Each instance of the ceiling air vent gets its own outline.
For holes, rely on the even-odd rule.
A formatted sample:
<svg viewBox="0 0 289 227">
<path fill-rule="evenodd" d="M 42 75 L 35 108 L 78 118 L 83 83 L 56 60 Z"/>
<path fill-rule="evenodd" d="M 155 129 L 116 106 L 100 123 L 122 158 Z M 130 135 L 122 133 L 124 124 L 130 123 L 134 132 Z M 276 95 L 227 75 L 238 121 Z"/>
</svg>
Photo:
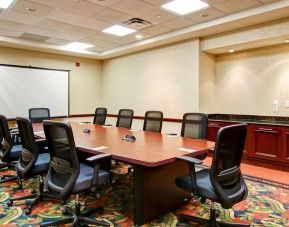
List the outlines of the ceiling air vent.
<svg viewBox="0 0 289 227">
<path fill-rule="evenodd" d="M 136 18 L 132 18 L 122 23 L 125 25 L 133 29 L 138 30 L 142 29 L 151 25 L 151 23 L 150 22 L 140 18 L 134 17 Z"/>
</svg>

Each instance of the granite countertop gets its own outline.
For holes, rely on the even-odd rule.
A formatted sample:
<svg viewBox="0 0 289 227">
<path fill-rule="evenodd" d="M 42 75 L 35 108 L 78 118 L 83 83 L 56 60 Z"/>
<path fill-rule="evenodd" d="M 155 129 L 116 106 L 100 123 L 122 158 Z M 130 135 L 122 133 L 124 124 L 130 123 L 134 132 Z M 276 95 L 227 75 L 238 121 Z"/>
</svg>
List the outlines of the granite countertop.
<svg viewBox="0 0 289 227">
<path fill-rule="evenodd" d="M 248 115 L 244 115 L 226 114 L 209 114 L 208 116 L 210 121 L 234 122 L 238 123 L 242 122 L 252 124 L 270 125 L 281 126 L 288 126 L 289 128 L 289 117 L 271 116 Z"/>
</svg>

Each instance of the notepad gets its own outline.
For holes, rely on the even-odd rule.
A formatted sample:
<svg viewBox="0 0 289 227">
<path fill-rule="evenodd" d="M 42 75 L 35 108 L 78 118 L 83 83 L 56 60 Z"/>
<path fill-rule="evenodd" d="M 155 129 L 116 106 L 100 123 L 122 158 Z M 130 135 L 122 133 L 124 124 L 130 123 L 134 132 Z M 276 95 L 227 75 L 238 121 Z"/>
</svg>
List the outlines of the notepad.
<svg viewBox="0 0 289 227">
<path fill-rule="evenodd" d="M 34 132 L 34 134 L 41 134 L 45 132 L 43 131 L 36 131 L 38 132 Z"/>
<path fill-rule="evenodd" d="M 105 128 L 112 127 L 112 125 L 104 125 L 101 127 Z"/>
<path fill-rule="evenodd" d="M 139 129 L 130 129 L 131 132 L 135 132 L 140 130 Z"/>
<path fill-rule="evenodd" d="M 98 151 L 103 150 L 109 148 L 106 146 L 98 146 L 100 147 L 90 148 L 93 150 Z"/>
<path fill-rule="evenodd" d="M 185 148 L 180 148 L 177 150 L 185 152 L 194 152 L 197 150 Z"/>
</svg>

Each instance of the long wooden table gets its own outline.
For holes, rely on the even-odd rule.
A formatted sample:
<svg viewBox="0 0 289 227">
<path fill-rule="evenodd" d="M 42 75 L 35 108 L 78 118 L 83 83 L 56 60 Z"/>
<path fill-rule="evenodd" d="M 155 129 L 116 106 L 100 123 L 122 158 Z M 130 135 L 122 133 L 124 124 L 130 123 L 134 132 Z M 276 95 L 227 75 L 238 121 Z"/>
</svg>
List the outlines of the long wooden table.
<svg viewBox="0 0 289 227">
<path fill-rule="evenodd" d="M 105 127 L 92 124 L 71 123 L 76 145 L 79 151 L 88 154 L 94 155 L 100 153 L 111 153 L 113 159 L 134 165 L 134 225 L 141 225 L 182 205 L 184 201 L 190 194 L 182 190 L 175 185 L 175 177 L 188 174 L 188 168 L 186 163 L 180 161 L 176 161 L 177 156 L 187 155 L 194 156 L 205 153 L 214 146 L 214 142 L 203 140 L 175 137 L 158 133 L 139 131 L 133 131 L 124 128 L 110 127 Z M 33 124 L 35 134 L 44 138 L 43 128 L 42 124 Z M 122 139 L 129 134 L 135 136 L 136 140 L 134 142 L 126 141 Z M 104 146 L 109 148 L 97 152 L 94 148 Z M 192 150 L 189 152 L 179 151 L 180 148 L 187 148 Z M 83 133 L 84 128 L 90 128 L 90 133 Z"/>
</svg>

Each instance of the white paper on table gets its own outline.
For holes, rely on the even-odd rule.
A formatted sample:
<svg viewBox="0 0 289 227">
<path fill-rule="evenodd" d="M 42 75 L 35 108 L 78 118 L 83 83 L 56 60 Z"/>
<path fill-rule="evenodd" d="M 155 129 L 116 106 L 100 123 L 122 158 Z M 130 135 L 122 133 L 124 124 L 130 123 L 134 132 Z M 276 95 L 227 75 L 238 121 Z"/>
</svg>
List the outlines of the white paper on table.
<svg viewBox="0 0 289 227">
<path fill-rule="evenodd" d="M 192 149 L 184 148 L 180 148 L 177 150 L 185 152 L 196 152 L 196 150 Z"/>
<path fill-rule="evenodd" d="M 139 129 L 130 129 L 131 132 L 141 131 Z"/>
<path fill-rule="evenodd" d="M 92 148 L 90 149 L 97 151 L 103 150 L 109 148 L 106 146 L 101 146 Z"/>
<path fill-rule="evenodd" d="M 38 131 L 34 132 L 34 134 L 41 134 L 45 132 L 43 131 Z"/>
</svg>

